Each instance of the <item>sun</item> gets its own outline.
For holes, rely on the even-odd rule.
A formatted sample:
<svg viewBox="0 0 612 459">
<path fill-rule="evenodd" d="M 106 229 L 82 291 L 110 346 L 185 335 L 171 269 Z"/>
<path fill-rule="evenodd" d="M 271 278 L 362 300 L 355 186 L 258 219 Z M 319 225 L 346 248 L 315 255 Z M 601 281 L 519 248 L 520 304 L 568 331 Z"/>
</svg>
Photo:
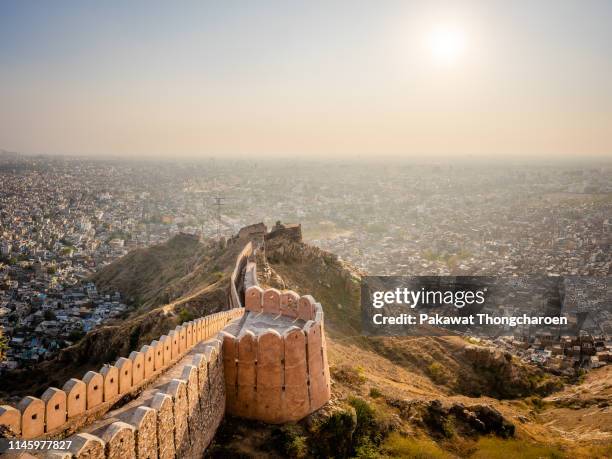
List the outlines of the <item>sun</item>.
<svg viewBox="0 0 612 459">
<path fill-rule="evenodd" d="M 425 42 L 428 50 L 432 58 L 437 64 L 446 65 L 453 65 L 458 63 L 462 59 L 466 52 L 467 48 L 467 36 L 465 32 L 461 27 L 451 24 L 438 24 L 431 28 L 427 34 Z"/>
</svg>

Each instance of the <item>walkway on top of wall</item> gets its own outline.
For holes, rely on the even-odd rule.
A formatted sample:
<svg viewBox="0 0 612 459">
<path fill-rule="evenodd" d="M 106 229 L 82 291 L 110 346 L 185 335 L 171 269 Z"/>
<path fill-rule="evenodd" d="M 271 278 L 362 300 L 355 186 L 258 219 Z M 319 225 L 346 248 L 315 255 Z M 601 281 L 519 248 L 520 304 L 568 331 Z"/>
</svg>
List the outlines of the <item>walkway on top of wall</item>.
<svg viewBox="0 0 612 459">
<path fill-rule="evenodd" d="M 243 330 L 249 330 L 257 336 L 270 329 L 276 330 L 281 335 L 293 327 L 297 326 L 298 328 L 303 329 L 306 323 L 304 320 L 289 317 L 278 314 L 274 314 L 262 312 L 258 313 L 247 311 L 244 316 L 243 320 L 231 325 L 234 325 L 233 329 L 225 329 L 237 337 Z M 236 330 L 236 325 L 240 325 Z"/>
</svg>

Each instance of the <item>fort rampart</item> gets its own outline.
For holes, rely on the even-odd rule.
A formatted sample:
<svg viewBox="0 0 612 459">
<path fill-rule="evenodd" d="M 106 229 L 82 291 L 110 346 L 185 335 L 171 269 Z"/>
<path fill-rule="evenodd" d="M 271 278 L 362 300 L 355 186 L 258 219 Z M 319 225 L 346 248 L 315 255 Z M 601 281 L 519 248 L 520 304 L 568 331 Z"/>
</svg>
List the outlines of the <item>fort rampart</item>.
<svg viewBox="0 0 612 459">
<path fill-rule="evenodd" d="M 257 272 L 253 257 L 253 246 L 249 241 L 237 257 L 228 292 L 231 309 L 184 323 L 166 334 L 97 371 L 89 371 L 80 379 L 72 378 L 60 388 L 50 387 L 39 397 L 25 396 L 16 406 L 0 405 L 0 425 L 11 438 L 27 440 L 69 440 L 71 445 L 67 450 L 14 452 L 6 456 L 24 458 L 41 457 L 91 459 L 114 458 L 177 458 L 200 457 L 211 441 L 226 411 L 234 415 L 274 423 L 299 420 L 324 405 L 330 398 L 330 381 L 327 361 L 322 307 L 308 295 L 301 297 L 292 291 L 264 290 L 257 285 Z M 264 317 L 272 326 L 262 329 L 257 325 Z"/>
<path fill-rule="evenodd" d="M 270 328 L 259 331 L 247 326 L 233 334 L 228 330 L 222 332 L 223 340 L 223 354 L 228 412 L 233 415 L 273 423 L 281 423 L 300 420 L 323 405 L 330 399 L 330 383 L 324 332 L 323 311 L 310 295 L 300 296 L 293 291 L 263 290 L 258 286 L 250 286 L 246 291 L 245 313 L 256 316 L 262 314 L 285 317 L 287 325 L 280 331 Z"/>
</svg>

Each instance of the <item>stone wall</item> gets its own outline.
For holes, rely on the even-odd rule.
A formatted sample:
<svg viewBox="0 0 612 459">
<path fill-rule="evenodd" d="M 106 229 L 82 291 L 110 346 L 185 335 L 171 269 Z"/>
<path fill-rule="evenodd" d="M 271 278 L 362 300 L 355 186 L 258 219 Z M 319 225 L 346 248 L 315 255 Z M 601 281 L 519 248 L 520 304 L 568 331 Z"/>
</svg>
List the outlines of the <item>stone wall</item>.
<svg viewBox="0 0 612 459">
<path fill-rule="evenodd" d="M 253 244 L 249 241 L 242 250 L 238 257 L 233 271 L 231 275 L 230 284 L 229 303 L 232 308 L 239 308 L 243 307 L 241 293 L 244 289 L 243 283 L 244 281 L 244 271 L 249 258 L 253 252 Z"/>
<path fill-rule="evenodd" d="M 287 328 L 282 334 L 271 328 L 256 335 L 251 329 L 241 329 L 236 337 L 228 329 L 223 332 L 223 354 L 228 412 L 237 416 L 273 423 L 281 423 L 300 420 L 325 404 L 330 398 L 330 380 L 325 341 L 323 313 L 321 306 L 309 295 L 301 297 L 292 291 L 281 292 L 275 289 L 262 290 L 259 286 L 251 286 L 246 290 L 245 308 L 248 314 L 262 314 L 281 315 L 295 320 L 295 324 L 306 324 Z"/>
<path fill-rule="evenodd" d="M 254 246 L 249 242 L 238 255 L 232 275 L 229 292 L 232 309 L 185 323 L 131 354 L 103 367 L 99 372 L 88 371 L 82 379 L 72 378 L 61 388 L 50 388 L 39 398 L 26 396 L 16 407 L 0 406 L 0 428 L 8 429 L 14 437 L 22 439 L 64 439 L 72 442 L 69 451 L 29 452 L 15 457 L 96 459 L 116 458 L 161 459 L 201 457 L 211 441 L 226 411 L 239 416 L 275 423 L 299 420 L 324 405 L 330 399 L 330 381 L 327 360 L 322 307 L 308 295 L 301 297 L 292 291 L 262 290 L 257 284 L 257 266 L 251 260 Z M 281 333 L 271 328 L 257 334 L 245 327 L 245 313 L 249 315 L 268 314 L 270 318 L 283 316 L 292 324 Z"/>
<path fill-rule="evenodd" d="M 63 438 L 104 415 L 116 404 L 134 397 L 169 368 L 175 366 L 180 359 L 197 344 L 214 336 L 231 321 L 242 316 L 243 308 L 221 312 L 184 323 L 137 351 L 132 352 L 129 356 L 120 358 L 113 364 L 104 365 L 98 372 L 90 371 L 85 374 L 82 379 L 72 378 L 60 388 L 49 387 L 40 398 L 29 396 L 23 398 L 16 407 L 6 405 L 0 406 L 0 425 L 6 427 L 14 436 L 24 439 L 48 439 Z"/>
</svg>

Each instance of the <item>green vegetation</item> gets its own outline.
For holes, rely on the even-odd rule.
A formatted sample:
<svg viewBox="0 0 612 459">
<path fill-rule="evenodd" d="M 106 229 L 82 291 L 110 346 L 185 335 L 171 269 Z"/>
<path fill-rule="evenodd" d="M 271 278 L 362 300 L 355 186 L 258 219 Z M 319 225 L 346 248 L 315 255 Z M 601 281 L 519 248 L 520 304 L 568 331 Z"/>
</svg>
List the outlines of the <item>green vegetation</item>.
<svg viewBox="0 0 612 459">
<path fill-rule="evenodd" d="M 382 392 L 379 389 L 375 388 L 371 388 L 369 394 L 370 397 L 374 398 L 378 398 L 383 396 Z"/>
<path fill-rule="evenodd" d="M 553 446 L 541 445 L 520 440 L 510 439 L 512 440 L 505 440 L 493 437 L 482 437 L 477 442 L 475 446 L 476 452 L 469 457 L 475 459 L 541 459 L 545 458 L 558 459 L 565 457 L 561 450 Z"/>
<path fill-rule="evenodd" d="M 280 445 L 281 452 L 287 457 L 294 458 L 302 458 L 306 457 L 308 452 L 307 445 L 307 438 L 303 434 L 299 427 L 293 424 L 288 424 L 281 427 L 273 433 L 276 444 Z"/>
<path fill-rule="evenodd" d="M 184 308 L 182 308 L 179 312 L 179 323 L 182 323 L 190 321 L 194 319 L 195 317 L 193 313 L 188 310 Z"/>
<path fill-rule="evenodd" d="M 358 366 L 359 367 L 351 367 L 345 365 L 338 367 L 332 367 L 331 372 L 334 379 L 351 386 L 359 386 L 364 384 L 366 380 L 363 368 Z"/>
<path fill-rule="evenodd" d="M 224 273 L 222 271 L 218 271 L 218 270 L 211 273 L 211 277 L 213 278 L 213 282 L 219 281 L 220 280 L 224 277 Z"/>
<path fill-rule="evenodd" d="M 357 441 L 361 440 L 373 435 L 377 437 L 377 433 L 374 430 L 376 426 L 375 419 L 375 414 L 373 408 L 363 399 L 356 397 L 351 397 L 348 402 L 355 410 L 357 421 L 357 425 L 354 434 Z"/>
<path fill-rule="evenodd" d="M 526 402 L 532 406 L 533 406 L 534 411 L 539 412 L 543 410 L 545 406 L 544 402 L 540 396 L 535 395 L 525 399 Z"/>
<path fill-rule="evenodd" d="M 438 362 L 432 362 L 427 368 L 427 373 L 433 382 L 437 384 L 444 384 L 448 382 L 449 378 L 443 366 Z"/>
<path fill-rule="evenodd" d="M 317 440 L 312 442 L 311 447 L 315 457 L 339 458 L 351 457 L 353 449 L 353 433 L 356 427 L 356 417 L 354 410 L 343 409 L 334 412 L 330 415 L 326 417 L 312 429 L 312 438 Z"/>
<path fill-rule="evenodd" d="M 559 459 L 567 457 L 562 450 L 555 446 L 538 444 L 516 439 L 502 439 L 495 437 L 482 437 L 475 442 L 470 442 L 461 445 L 461 451 L 457 451 L 460 457 L 468 457 L 472 459 Z M 449 459 L 456 456 L 446 451 L 437 443 L 429 439 L 403 436 L 395 432 L 390 434 L 382 445 L 381 449 L 384 456 L 417 459 Z M 605 457 L 606 451 L 601 450 L 602 455 L 594 455 L 591 457 Z"/>
<path fill-rule="evenodd" d="M 405 437 L 397 433 L 391 433 L 382 446 L 385 453 L 391 457 L 396 457 L 416 459 L 451 459 L 453 456 L 442 449 L 434 442 L 428 439 L 422 439 L 410 437 Z"/>
</svg>

